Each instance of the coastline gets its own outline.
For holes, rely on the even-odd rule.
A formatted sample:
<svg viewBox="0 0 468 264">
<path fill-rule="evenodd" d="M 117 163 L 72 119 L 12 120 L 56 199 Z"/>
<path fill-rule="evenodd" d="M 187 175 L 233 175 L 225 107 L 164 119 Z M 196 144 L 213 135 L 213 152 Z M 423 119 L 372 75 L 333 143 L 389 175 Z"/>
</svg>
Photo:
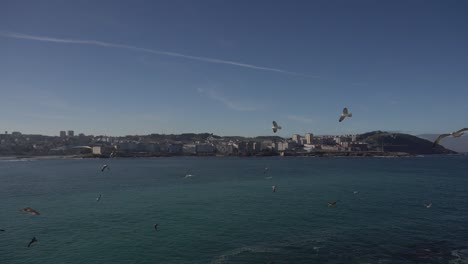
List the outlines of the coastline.
<svg viewBox="0 0 468 264">
<path fill-rule="evenodd" d="M 363 157 L 361 158 L 370 157 L 412 157 L 424 155 L 432 155 L 430 154 L 411 154 L 404 152 L 315 152 L 301 153 L 284 152 L 280 153 L 263 153 L 248 155 L 231 155 L 209 154 L 200 155 L 170 154 L 148 154 L 126 155 L 118 155 L 114 158 L 154 158 L 177 157 L 242 157 L 246 158 L 277 157 L 317 157 L 321 158 L 334 157 Z M 36 155 L 38 156 L 30 155 L 17 155 L 13 156 L 0 156 L 0 161 L 9 160 L 23 160 L 32 159 L 37 160 L 60 159 L 109 159 L 109 156 L 99 155 Z M 449 154 L 441 154 L 444 155 L 451 155 Z"/>
</svg>

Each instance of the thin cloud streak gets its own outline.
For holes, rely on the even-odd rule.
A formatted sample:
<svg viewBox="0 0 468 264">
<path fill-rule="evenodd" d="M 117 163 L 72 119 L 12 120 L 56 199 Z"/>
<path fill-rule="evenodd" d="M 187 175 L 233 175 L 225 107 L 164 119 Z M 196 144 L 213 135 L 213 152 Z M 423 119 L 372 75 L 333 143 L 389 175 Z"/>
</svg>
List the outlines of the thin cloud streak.
<svg viewBox="0 0 468 264">
<path fill-rule="evenodd" d="M 283 74 L 299 76 L 311 78 L 319 78 L 316 76 L 312 76 L 280 69 L 260 66 L 238 62 L 213 58 L 204 57 L 188 55 L 172 52 L 149 49 L 132 46 L 128 45 L 105 42 L 93 40 L 64 39 L 50 37 L 29 35 L 20 33 L 8 32 L 4 32 L 0 31 L 0 37 L 19 39 L 47 42 L 71 44 L 76 44 L 89 45 L 113 48 L 117 48 L 137 51 L 160 55 L 175 57 L 211 63 L 229 65 L 246 68 L 280 73 Z"/>
<path fill-rule="evenodd" d="M 258 109 L 255 107 L 246 105 L 233 101 L 226 97 L 221 95 L 213 90 L 206 90 L 199 88 L 197 90 L 198 93 L 206 95 L 211 99 L 220 102 L 226 106 L 227 108 L 238 111 L 254 111 Z"/>
</svg>

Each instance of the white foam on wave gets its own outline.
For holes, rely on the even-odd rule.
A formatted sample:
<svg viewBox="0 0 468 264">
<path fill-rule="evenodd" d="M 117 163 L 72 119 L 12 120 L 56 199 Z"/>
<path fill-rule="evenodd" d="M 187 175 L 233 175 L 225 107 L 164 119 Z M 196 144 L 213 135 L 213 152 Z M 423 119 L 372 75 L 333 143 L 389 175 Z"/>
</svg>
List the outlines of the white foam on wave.
<svg viewBox="0 0 468 264">
<path fill-rule="evenodd" d="M 468 249 L 458 249 L 460 250 L 455 250 L 451 251 L 451 255 L 456 258 L 452 260 L 448 263 L 453 264 L 467 264 L 468 262 Z"/>
<path fill-rule="evenodd" d="M 253 253 L 269 253 L 277 251 L 277 249 L 260 246 L 247 246 L 245 247 L 237 248 L 226 252 L 223 254 L 215 258 L 211 261 L 211 264 L 220 264 L 225 263 L 231 258 L 246 252 Z"/>
<path fill-rule="evenodd" d="M 0 159 L 0 162 L 25 162 L 34 161 L 37 159 Z"/>
</svg>

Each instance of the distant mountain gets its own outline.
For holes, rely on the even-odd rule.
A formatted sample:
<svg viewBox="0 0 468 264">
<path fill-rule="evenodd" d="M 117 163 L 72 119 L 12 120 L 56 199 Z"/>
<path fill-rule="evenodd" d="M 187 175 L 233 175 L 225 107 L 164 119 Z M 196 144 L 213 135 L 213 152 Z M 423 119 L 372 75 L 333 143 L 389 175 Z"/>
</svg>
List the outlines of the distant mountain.
<svg viewBox="0 0 468 264">
<path fill-rule="evenodd" d="M 375 131 L 373 132 L 365 133 L 358 136 L 358 140 L 369 144 L 375 147 L 383 147 L 385 152 L 405 152 L 411 154 L 419 155 L 434 154 L 451 154 L 456 152 L 439 145 L 434 148 L 432 148 L 433 143 L 431 141 L 417 137 L 412 135 L 399 133 L 394 133 L 379 131 Z"/>
<path fill-rule="evenodd" d="M 449 149 L 459 152 L 463 152 L 467 153 L 468 151 L 468 135 L 464 135 L 458 138 L 448 137 L 442 139 L 439 144 Z M 422 134 L 417 136 L 424 139 L 426 139 L 433 142 L 439 135 L 437 134 Z"/>
</svg>

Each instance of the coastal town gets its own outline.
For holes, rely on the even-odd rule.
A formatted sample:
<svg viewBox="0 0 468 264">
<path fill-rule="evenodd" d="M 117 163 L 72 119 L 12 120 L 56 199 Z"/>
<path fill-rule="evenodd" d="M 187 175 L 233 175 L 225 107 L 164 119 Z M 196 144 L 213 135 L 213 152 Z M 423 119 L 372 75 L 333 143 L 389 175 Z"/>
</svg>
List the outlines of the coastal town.
<svg viewBox="0 0 468 264">
<path fill-rule="evenodd" d="M 366 134 L 342 135 L 323 135 L 317 136 L 310 132 L 304 135 L 294 134 L 289 138 L 284 138 L 277 136 L 265 136 L 249 138 L 234 136 L 221 137 L 208 133 L 187 133 L 176 135 L 153 134 L 137 136 L 115 136 L 75 134 L 73 130 L 59 132 L 58 136 L 33 135 L 16 132 L 0 134 L 0 156 L 65 156 L 88 157 L 136 157 L 193 156 L 328 156 L 357 156 L 390 155 L 404 156 L 410 154 L 433 154 L 450 153 L 450 151 L 440 146 L 434 150 L 429 148 L 430 142 L 407 134 L 398 134 L 379 131 Z M 413 141 L 417 139 L 417 149 L 408 142 L 408 138 Z M 423 148 L 419 148 L 422 143 Z"/>
</svg>

